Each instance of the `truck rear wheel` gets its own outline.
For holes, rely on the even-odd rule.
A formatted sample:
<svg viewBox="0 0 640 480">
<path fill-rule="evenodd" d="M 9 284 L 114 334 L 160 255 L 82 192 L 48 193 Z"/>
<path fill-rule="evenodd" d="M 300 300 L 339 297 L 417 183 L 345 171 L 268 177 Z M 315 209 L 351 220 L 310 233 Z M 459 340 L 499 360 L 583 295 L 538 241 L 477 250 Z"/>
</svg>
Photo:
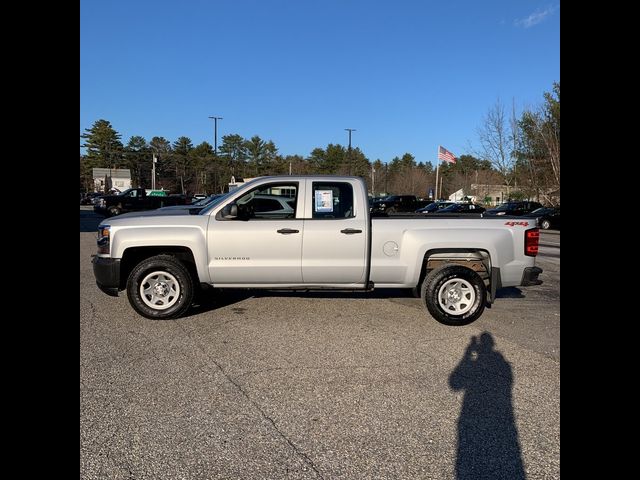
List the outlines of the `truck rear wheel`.
<svg viewBox="0 0 640 480">
<path fill-rule="evenodd" d="M 147 318 L 154 319 L 168 319 L 180 317 L 186 312 L 191 305 L 194 293 L 193 279 L 184 265 L 174 257 L 170 255 L 158 255 L 141 261 L 132 271 L 127 280 L 127 295 L 130 303 L 136 312 Z"/>
<path fill-rule="evenodd" d="M 483 280 L 475 271 L 460 265 L 449 264 L 435 269 L 429 273 L 423 282 L 421 292 L 421 296 L 429 312 L 437 321 L 446 325 L 455 326 L 467 325 L 480 317 L 484 310 L 486 298 L 486 290 Z"/>
</svg>

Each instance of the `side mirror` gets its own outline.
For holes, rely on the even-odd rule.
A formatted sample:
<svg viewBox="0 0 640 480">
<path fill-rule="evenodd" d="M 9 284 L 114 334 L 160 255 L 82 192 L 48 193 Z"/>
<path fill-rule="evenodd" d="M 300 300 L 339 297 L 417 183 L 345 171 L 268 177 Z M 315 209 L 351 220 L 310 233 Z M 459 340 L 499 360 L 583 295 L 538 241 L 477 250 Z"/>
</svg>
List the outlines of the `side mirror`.
<svg viewBox="0 0 640 480">
<path fill-rule="evenodd" d="M 232 203 L 225 205 L 222 210 L 221 213 L 223 219 L 234 219 L 238 217 L 238 207 L 236 203 L 232 202 Z"/>
</svg>

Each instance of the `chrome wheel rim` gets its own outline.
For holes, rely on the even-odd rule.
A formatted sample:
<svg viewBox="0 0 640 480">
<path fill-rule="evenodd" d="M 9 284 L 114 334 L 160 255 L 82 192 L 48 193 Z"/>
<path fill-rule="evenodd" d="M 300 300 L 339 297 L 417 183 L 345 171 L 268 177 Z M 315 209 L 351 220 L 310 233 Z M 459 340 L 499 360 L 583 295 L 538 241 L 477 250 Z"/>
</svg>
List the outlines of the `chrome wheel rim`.
<svg viewBox="0 0 640 480">
<path fill-rule="evenodd" d="M 165 310 L 175 305 L 179 298 L 181 290 L 176 277 L 165 271 L 156 271 L 146 275 L 140 284 L 139 290 L 142 301 L 149 307 L 155 310 Z"/>
<path fill-rule="evenodd" d="M 458 278 L 454 278 L 449 280 L 442 285 L 438 292 L 438 302 L 441 308 L 447 313 L 451 315 L 462 315 L 470 311 L 473 307 L 476 297 L 476 293 L 474 287 L 466 280 Z"/>
</svg>

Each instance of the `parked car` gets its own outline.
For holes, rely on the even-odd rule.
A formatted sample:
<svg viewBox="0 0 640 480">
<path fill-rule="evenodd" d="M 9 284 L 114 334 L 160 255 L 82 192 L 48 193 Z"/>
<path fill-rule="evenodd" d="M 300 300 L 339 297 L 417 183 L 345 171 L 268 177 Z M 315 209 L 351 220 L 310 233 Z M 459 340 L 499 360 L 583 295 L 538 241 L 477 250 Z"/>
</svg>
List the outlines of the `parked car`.
<svg viewBox="0 0 640 480">
<path fill-rule="evenodd" d="M 439 210 L 455 204 L 455 202 L 445 201 L 440 201 L 429 204 L 425 207 L 415 210 L 415 213 L 426 214 L 432 213 Z"/>
<path fill-rule="evenodd" d="M 163 210 L 161 211 L 172 210 L 188 210 L 192 213 L 197 213 L 205 207 L 218 199 L 224 195 L 222 194 L 213 194 L 190 204 L 179 205 L 175 205 L 164 207 L 159 208 L 156 210 Z"/>
<path fill-rule="evenodd" d="M 295 210 L 295 198 L 291 198 L 278 195 L 256 194 L 247 199 L 243 197 L 238 200 L 238 205 L 243 206 L 245 211 L 249 212 L 250 218 L 284 218 L 293 217 Z"/>
<path fill-rule="evenodd" d="M 200 193 L 195 193 L 192 198 L 192 202 L 195 203 L 201 200 L 203 200 L 209 197 L 208 195 Z"/>
<path fill-rule="evenodd" d="M 414 212 L 418 207 L 417 198 L 413 195 L 391 195 L 379 201 L 373 203 L 370 209 L 372 214 L 392 214 L 398 212 Z"/>
<path fill-rule="evenodd" d="M 495 208 L 486 210 L 485 216 L 500 215 L 510 215 L 521 216 L 542 207 L 540 203 L 532 201 L 511 201 L 502 204 Z"/>
<path fill-rule="evenodd" d="M 93 204 L 93 200 L 98 197 L 102 195 L 102 193 L 98 192 L 89 192 L 87 193 L 81 194 L 80 204 L 83 205 L 89 205 Z"/>
<path fill-rule="evenodd" d="M 192 214 L 190 215 L 197 215 L 205 208 L 210 205 L 213 205 L 219 201 L 223 200 L 228 194 L 214 194 L 193 204 L 188 204 L 174 205 L 148 210 L 139 210 L 118 215 L 126 218 L 137 217 L 164 216 L 174 215 L 173 216 Z"/>
<path fill-rule="evenodd" d="M 454 203 L 444 208 L 440 208 L 432 213 L 438 214 L 461 213 L 476 214 L 480 214 L 485 212 L 485 208 L 475 204 L 469 203 Z"/>
<path fill-rule="evenodd" d="M 387 197 L 376 196 L 378 197 L 368 197 L 368 203 L 370 208 L 372 207 L 374 203 L 379 202 L 385 199 Z"/>
<path fill-rule="evenodd" d="M 535 217 L 539 218 L 539 227 L 546 230 L 551 228 L 556 229 L 560 229 L 560 208 L 548 207 L 542 207 L 522 216 L 527 217 Z"/>
<path fill-rule="evenodd" d="M 183 205 L 189 203 L 185 195 L 168 195 L 163 191 L 148 191 L 143 188 L 131 188 L 117 195 L 105 195 L 97 198 L 97 200 L 94 204 L 94 211 L 99 214 L 107 216 L 115 216 L 120 214 L 134 211 L 151 210 L 170 205 Z"/>
</svg>

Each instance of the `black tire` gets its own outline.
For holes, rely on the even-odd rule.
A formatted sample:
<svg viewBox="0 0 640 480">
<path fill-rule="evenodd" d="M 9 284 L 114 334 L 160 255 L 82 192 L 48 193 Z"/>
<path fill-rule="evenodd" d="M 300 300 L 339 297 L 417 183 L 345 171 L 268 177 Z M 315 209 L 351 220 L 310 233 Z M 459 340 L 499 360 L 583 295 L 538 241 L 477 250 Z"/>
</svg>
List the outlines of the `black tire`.
<svg viewBox="0 0 640 480">
<path fill-rule="evenodd" d="M 435 269 L 429 273 L 423 282 L 421 292 L 422 299 L 430 314 L 439 322 L 446 325 L 455 326 L 467 325 L 480 317 L 484 310 L 486 301 L 486 288 L 482 279 L 475 271 L 460 265 L 450 264 Z M 442 294 L 442 301 L 437 297 Z"/>
<path fill-rule="evenodd" d="M 543 219 L 540 223 L 540 227 L 545 230 L 547 230 L 550 228 L 551 224 L 549 220 L 547 219 Z"/>
<path fill-rule="evenodd" d="M 192 303 L 194 294 L 194 282 L 186 267 L 172 255 L 158 255 L 141 261 L 131 272 L 127 281 L 127 295 L 130 303 L 136 312 L 147 318 L 154 319 L 168 319 L 180 317 L 188 310 Z"/>
<path fill-rule="evenodd" d="M 120 214 L 121 213 L 120 209 L 116 206 L 112 206 L 108 208 L 108 216 L 115 216 Z"/>
<path fill-rule="evenodd" d="M 396 213 L 397 211 L 395 207 L 389 207 L 386 211 L 387 215 L 392 215 Z"/>
</svg>

